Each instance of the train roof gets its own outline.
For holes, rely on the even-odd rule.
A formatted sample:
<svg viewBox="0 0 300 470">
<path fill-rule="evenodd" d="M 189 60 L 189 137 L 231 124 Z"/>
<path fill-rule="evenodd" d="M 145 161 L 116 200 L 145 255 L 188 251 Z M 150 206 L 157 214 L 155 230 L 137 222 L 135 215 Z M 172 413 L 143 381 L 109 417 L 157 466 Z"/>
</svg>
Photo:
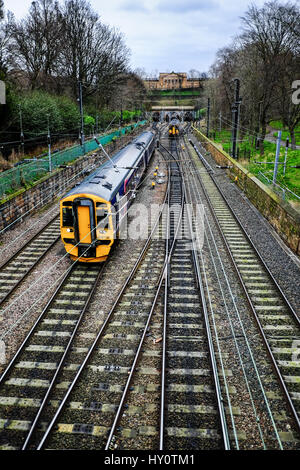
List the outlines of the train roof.
<svg viewBox="0 0 300 470">
<path fill-rule="evenodd" d="M 95 195 L 107 201 L 111 201 L 126 178 L 132 172 L 133 168 L 139 160 L 144 150 L 149 144 L 154 137 L 154 133 L 149 131 L 144 132 L 114 155 L 111 159 L 116 167 L 116 169 L 109 160 L 102 165 L 95 171 L 68 192 L 62 199 L 78 194 L 88 194 Z"/>
</svg>

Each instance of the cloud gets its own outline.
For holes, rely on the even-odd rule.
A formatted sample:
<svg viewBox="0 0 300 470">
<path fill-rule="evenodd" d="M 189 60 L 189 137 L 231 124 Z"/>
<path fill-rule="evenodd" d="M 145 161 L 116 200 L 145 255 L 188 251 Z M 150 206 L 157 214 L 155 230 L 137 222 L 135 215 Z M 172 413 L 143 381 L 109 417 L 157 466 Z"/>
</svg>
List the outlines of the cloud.
<svg viewBox="0 0 300 470">
<path fill-rule="evenodd" d="M 192 12 L 201 11 L 205 11 L 213 9 L 218 7 L 218 3 L 214 0 L 206 1 L 208 0 L 156 0 L 148 1 L 146 0 L 142 1 L 122 0 L 120 4 L 120 8 L 124 11 L 135 12 L 145 12 L 152 13 L 163 14 L 167 12 L 170 14 L 188 14 Z"/>
<path fill-rule="evenodd" d="M 135 2 L 128 0 L 126 1 L 122 1 L 120 4 L 120 8 L 122 11 L 135 12 L 140 12 L 144 13 L 148 11 L 149 10 L 148 7 L 141 2 Z"/>
<path fill-rule="evenodd" d="M 218 3 L 213 0 L 208 1 L 206 0 L 160 0 L 157 5 L 157 9 L 162 12 L 168 11 L 170 13 L 175 13 L 188 14 L 192 12 L 205 11 L 213 9 L 218 7 Z"/>
<path fill-rule="evenodd" d="M 149 73 L 156 69 L 160 71 L 172 70 L 184 72 L 194 68 L 201 71 L 207 71 L 214 61 L 218 50 L 230 44 L 233 36 L 240 32 L 241 19 L 251 0 L 110 0 L 106 2 L 98 0 L 90 0 L 93 8 L 100 14 L 101 20 L 105 23 L 116 27 L 124 34 L 125 42 L 131 50 L 131 67 L 134 69 L 138 67 L 143 68 Z M 6 9 L 12 10 L 20 19 L 27 12 L 32 0 L 4 0 Z M 266 0 L 255 0 L 256 4 L 261 7 Z"/>
</svg>

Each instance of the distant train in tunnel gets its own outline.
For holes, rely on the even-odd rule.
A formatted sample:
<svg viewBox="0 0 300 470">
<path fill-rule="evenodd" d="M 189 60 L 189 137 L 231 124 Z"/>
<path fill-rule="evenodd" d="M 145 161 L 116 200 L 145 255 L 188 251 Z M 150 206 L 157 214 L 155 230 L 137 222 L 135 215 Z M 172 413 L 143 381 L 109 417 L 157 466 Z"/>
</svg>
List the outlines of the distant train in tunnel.
<svg viewBox="0 0 300 470">
<path fill-rule="evenodd" d="M 170 122 L 168 130 L 168 134 L 169 138 L 176 138 L 180 136 L 181 134 L 181 128 L 179 119 L 173 118 Z"/>
</svg>

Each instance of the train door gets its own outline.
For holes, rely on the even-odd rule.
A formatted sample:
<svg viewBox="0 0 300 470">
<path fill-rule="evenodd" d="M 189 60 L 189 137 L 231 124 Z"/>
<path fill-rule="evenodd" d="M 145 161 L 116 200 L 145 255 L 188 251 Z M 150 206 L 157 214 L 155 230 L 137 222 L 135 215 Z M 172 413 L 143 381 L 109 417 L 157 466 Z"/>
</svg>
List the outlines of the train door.
<svg viewBox="0 0 300 470">
<path fill-rule="evenodd" d="M 92 200 L 84 198 L 79 198 L 74 200 L 73 205 L 75 210 L 76 222 L 76 231 L 77 239 L 80 244 L 91 244 L 95 237 L 95 224 L 94 209 Z"/>
<path fill-rule="evenodd" d="M 91 238 L 90 211 L 89 207 L 85 206 L 78 206 L 77 210 L 78 212 L 78 217 L 79 225 L 78 223 L 79 234 L 79 238 L 80 242 L 90 244 L 92 240 Z"/>
</svg>

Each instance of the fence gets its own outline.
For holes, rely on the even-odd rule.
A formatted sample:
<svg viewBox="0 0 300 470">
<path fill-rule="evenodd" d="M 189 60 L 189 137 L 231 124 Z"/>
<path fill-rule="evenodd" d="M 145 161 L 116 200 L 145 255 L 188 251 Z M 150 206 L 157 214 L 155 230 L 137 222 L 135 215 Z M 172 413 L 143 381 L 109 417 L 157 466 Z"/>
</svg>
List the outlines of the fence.
<svg viewBox="0 0 300 470">
<path fill-rule="evenodd" d="M 284 199 L 296 199 L 300 202 L 300 196 L 296 194 L 288 188 L 286 186 L 275 183 L 266 176 L 263 172 L 259 171 L 258 175 L 262 181 L 263 182 L 268 185 L 271 186 L 272 190 L 276 192 L 278 195 Z"/>
<path fill-rule="evenodd" d="M 39 180 L 49 172 L 49 157 L 43 157 L 31 162 L 20 165 L 9 170 L 7 170 L 0 174 L 0 198 L 4 198 L 8 194 L 12 193 L 28 184 L 32 183 Z M 51 154 L 51 165 L 52 171 L 62 165 L 64 165 L 72 161 L 85 154 L 98 149 L 98 145 L 94 139 L 92 139 L 85 142 L 84 146 L 79 145 Z M 115 138 L 119 137 L 139 126 L 143 125 L 148 121 L 142 121 L 137 123 L 130 125 L 99 138 L 100 142 L 103 146 L 108 144 Z"/>
</svg>

